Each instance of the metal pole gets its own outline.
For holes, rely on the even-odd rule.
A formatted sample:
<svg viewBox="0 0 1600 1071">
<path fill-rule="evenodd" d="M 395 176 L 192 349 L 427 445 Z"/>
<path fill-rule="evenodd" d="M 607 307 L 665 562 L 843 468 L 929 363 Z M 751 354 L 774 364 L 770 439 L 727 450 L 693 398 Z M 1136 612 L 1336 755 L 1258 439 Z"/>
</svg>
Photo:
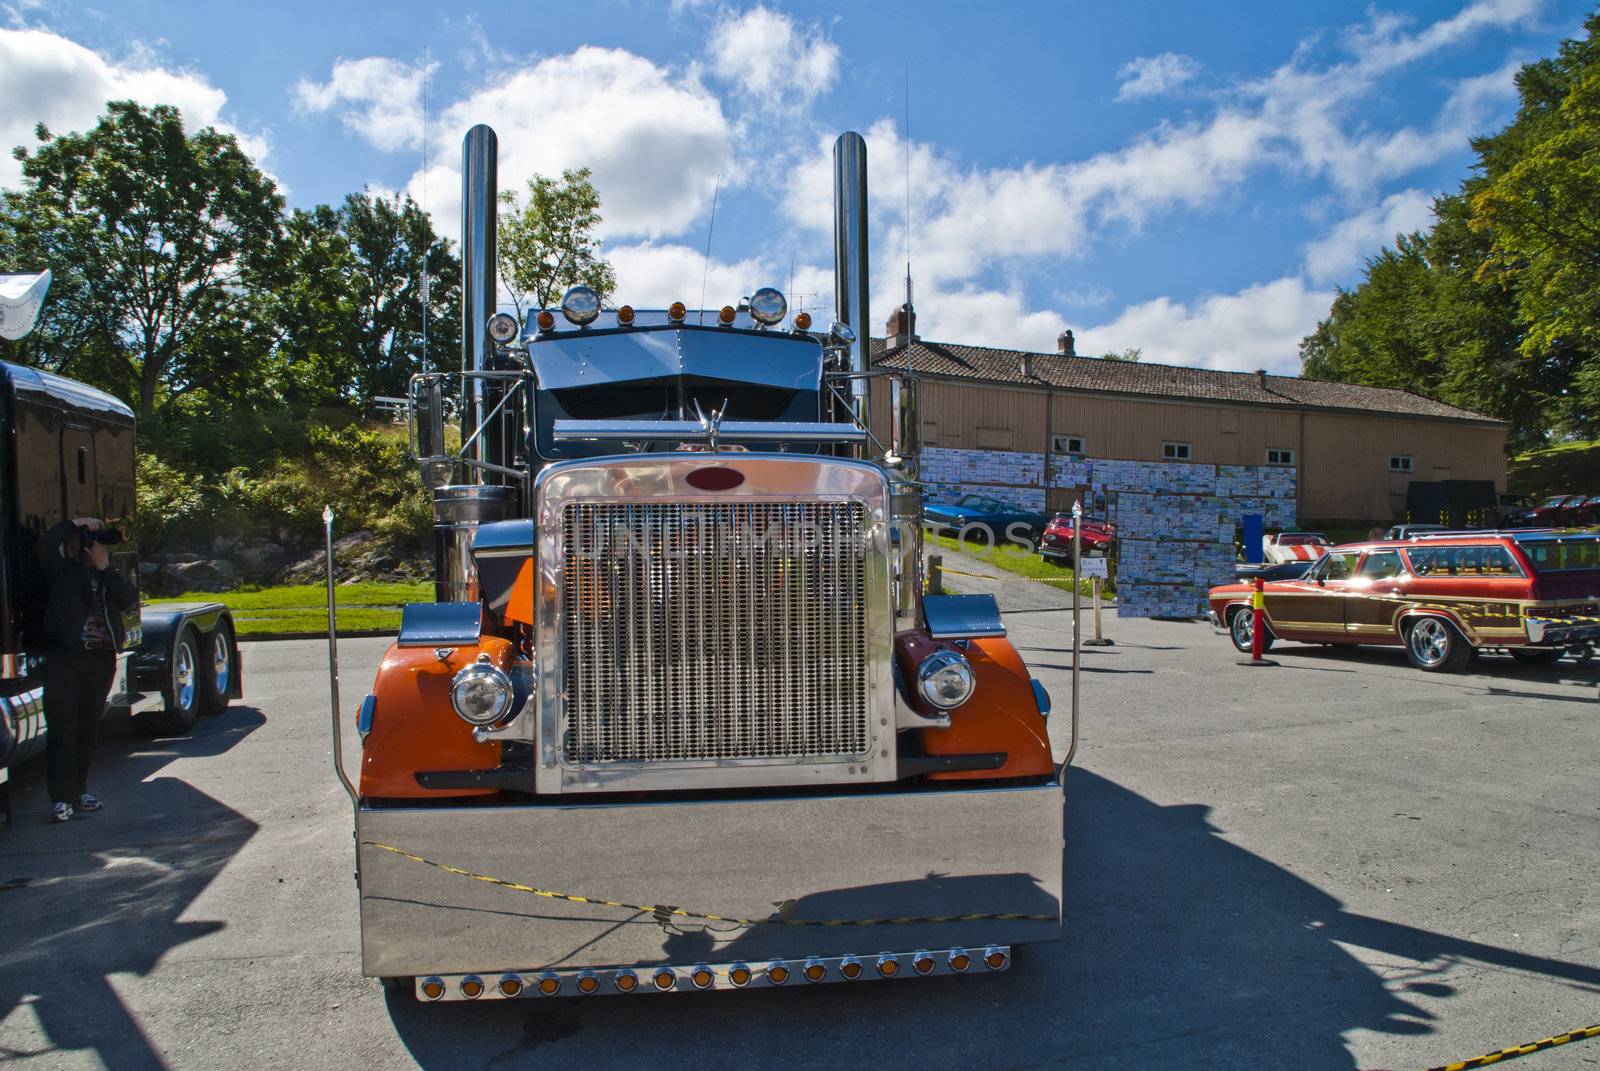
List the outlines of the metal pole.
<svg viewBox="0 0 1600 1071">
<path fill-rule="evenodd" d="M 1080 500 L 1075 499 L 1071 510 L 1074 524 L 1072 604 L 1073 647 L 1071 685 L 1071 735 L 1068 753 L 1062 764 L 1062 773 L 1071 764 L 1078 746 L 1080 668 L 1081 639 L 1080 618 L 1079 565 L 1081 554 L 1081 528 L 1082 508 Z"/>
<path fill-rule="evenodd" d="M 323 509 L 322 517 L 325 528 L 325 534 L 329 673 L 333 755 L 333 763 L 338 779 L 355 806 L 358 798 L 357 791 L 345 772 L 342 755 L 342 732 L 336 621 L 335 573 L 333 549 L 333 512 L 330 504 Z"/>
<path fill-rule="evenodd" d="M 1101 608 L 1102 610 L 1100 583 L 1099 577 L 1092 577 L 1092 599 L 1094 634 L 1094 644 L 1099 645 L 1103 644 Z"/>
</svg>

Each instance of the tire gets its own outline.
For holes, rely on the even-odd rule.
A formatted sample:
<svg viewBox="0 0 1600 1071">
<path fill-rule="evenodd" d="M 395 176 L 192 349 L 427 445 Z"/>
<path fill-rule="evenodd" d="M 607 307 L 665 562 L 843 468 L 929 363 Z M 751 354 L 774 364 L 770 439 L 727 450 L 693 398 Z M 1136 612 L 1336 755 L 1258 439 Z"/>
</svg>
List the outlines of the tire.
<svg viewBox="0 0 1600 1071">
<path fill-rule="evenodd" d="M 176 735 L 191 731 L 199 715 L 204 685 L 199 654 L 200 646 L 194 629 L 186 627 L 180 635 L 168 668 L 168 681 L 163 690 L 165 703 L 163 709 L 141 713 L 134 718 L 135 729 L 147 735 Z"/>
<path fill-rule="evenodd" d="M 1560 648 L 1550 649 L 1515 647 L 1509 649 L 1512 656 L 1518 663 L 1527 666 L 1543 666 L 1553 664 L 1561 659 L 1566 653 L 1565 649 Z"/>
<path fill-rule="evenodd" d="M 1405 646 L 1407 655 L 1414 666 L 1425 671 L 1454 673 L 1463 671 L 1472 660 L 1473 650 L 1458 630 L 1446 620 L 1438 617 L 1425 616 L 1415 619 L 1405 631 Z"/>
<path fill-rule="evenodd" d="M 237 650 L 231 631 L 226 624 L 220 624 L 211 634 L 201 637 L 200 649 L 206 653 L 201 657 L 200 672 L 201 689 L 199 713 L 207 718 L 221 713 L 229 706 L 237 663 Z"/>
<path fill-rule="evenodd" d="M 1254 610 L 1248 607 L 1242 607 L 1233 611 L 1229 619 L 1229 634 L 1234 646 L 1240 653 L 1248 655 L 1253 653 L 1253 624 Z M 1266 626 L 1267 630 L 1263 637 L 1262 649 L 1264 653 L 1271 649 L 1276 638 L 1270 631 L 1270 626 Z"/>
</svg>

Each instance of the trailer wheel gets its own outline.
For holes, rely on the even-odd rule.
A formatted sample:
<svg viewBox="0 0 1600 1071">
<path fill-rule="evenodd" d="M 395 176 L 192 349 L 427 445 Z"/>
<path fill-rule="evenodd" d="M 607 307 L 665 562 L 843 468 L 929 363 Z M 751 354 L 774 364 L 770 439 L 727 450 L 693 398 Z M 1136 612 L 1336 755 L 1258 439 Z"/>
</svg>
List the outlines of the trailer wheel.
<svg viewBox="0 0 1600 1071">
<path fill-rule="evenodd" d="M 202 647 L 207 653 L 201 658 L 200 675 L 201 684 L 200 715 L 208 717 L 222 713 L 229 705 L 237 662 L 237 651 L 231 630 L 225 623 L 219 623 L 217 628 L 208 636 L 203 638 Z"/>
<path fill-rule="evenodd" d="M 186 627 L 180 635 L 168 671 L 168 680 L 163 690 L 165 702 L 163 709 L 141 713 L 134 718 L 135 729 L 147 735 L 175 735 L 190 731 L 196 722 L 201 705 L 204 682 L 197 638 L 193 629 Z"/>
</svg>

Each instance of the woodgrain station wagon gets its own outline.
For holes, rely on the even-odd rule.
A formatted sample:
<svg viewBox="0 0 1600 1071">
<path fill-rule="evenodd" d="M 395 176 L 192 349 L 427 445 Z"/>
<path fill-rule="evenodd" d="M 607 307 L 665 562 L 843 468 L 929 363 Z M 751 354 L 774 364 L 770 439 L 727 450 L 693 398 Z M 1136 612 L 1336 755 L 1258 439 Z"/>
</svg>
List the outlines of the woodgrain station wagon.
<svg viewBox="0 0 1600 1071">
<path fill-rule="evenodd" d="M 1406 541 L 1385 541 L 1334 547 L 1301 578 L 1263 583 L 1267 647 L 1276 639 L 1325 644 L 1403 645 L 1414 666 L 1431 671 L 1462 671 L 1479 648 L 1503 648 L 1524 664 L 1546 663 L 1600 641 L 1600 532 L 1465 532 Z M 1211 620 L 1228 633 L 1237 649 L 1248 653 L 1252 643 L 1251 581 L 1214 586 L 1209 594 Z"/>
</svg>

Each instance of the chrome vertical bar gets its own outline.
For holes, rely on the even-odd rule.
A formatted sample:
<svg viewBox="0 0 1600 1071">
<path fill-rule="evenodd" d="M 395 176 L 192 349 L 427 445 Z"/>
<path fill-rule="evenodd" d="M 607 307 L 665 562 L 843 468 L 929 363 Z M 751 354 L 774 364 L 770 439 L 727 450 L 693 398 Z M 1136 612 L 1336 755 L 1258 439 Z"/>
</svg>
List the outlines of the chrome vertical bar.
<svg viewBox="0 0 1600 1071">
<path fill-rule="evenodd" d="M 856 336 L 849 353 L 849 372 L 865 373 L 869 367 L 872 329 L 869 306 L 867 187 L 867 154 L 864 139 L 857 132 L 846 132 L 837 139 L 834 150 L 835 206 L 835 284 L 836 318 L 852 328 Z M 858 421 L 870 430 L 870 381 L 858 375 L 849 380 L 851 403 Z M 859 455 L 866 456 L 870 445 L 862 444 Z"/>
<path fill-rule="evenodd" d="M 324 507 L 322 515 L 325 529 L 327 619 L 333 765 L 338 779 L 354 805 L 358 804 L 358 793 L 345 771 L 342 754 L 342 732 L 336 621 L 335 572 L 332 535 L 334 514 L 330 505 Z"/>
<path fill-rule="evenodd" d="M 1072 511 L 1074 532 L 1073 545 L 1072 603 L 1073 621 L 1073 650 L 1071 678 L 1071 717 L 1069 750 L 1061 766 L 1061 775 L 1064 781 L 1065 771 L 1074 759 L 1078 744 L 1080 664 L 1081 649 L 1079 564 L 1081 560 L 1081 529 L 1083 513 L 1080 501 L 1074 501 Z"/>
</svg>

